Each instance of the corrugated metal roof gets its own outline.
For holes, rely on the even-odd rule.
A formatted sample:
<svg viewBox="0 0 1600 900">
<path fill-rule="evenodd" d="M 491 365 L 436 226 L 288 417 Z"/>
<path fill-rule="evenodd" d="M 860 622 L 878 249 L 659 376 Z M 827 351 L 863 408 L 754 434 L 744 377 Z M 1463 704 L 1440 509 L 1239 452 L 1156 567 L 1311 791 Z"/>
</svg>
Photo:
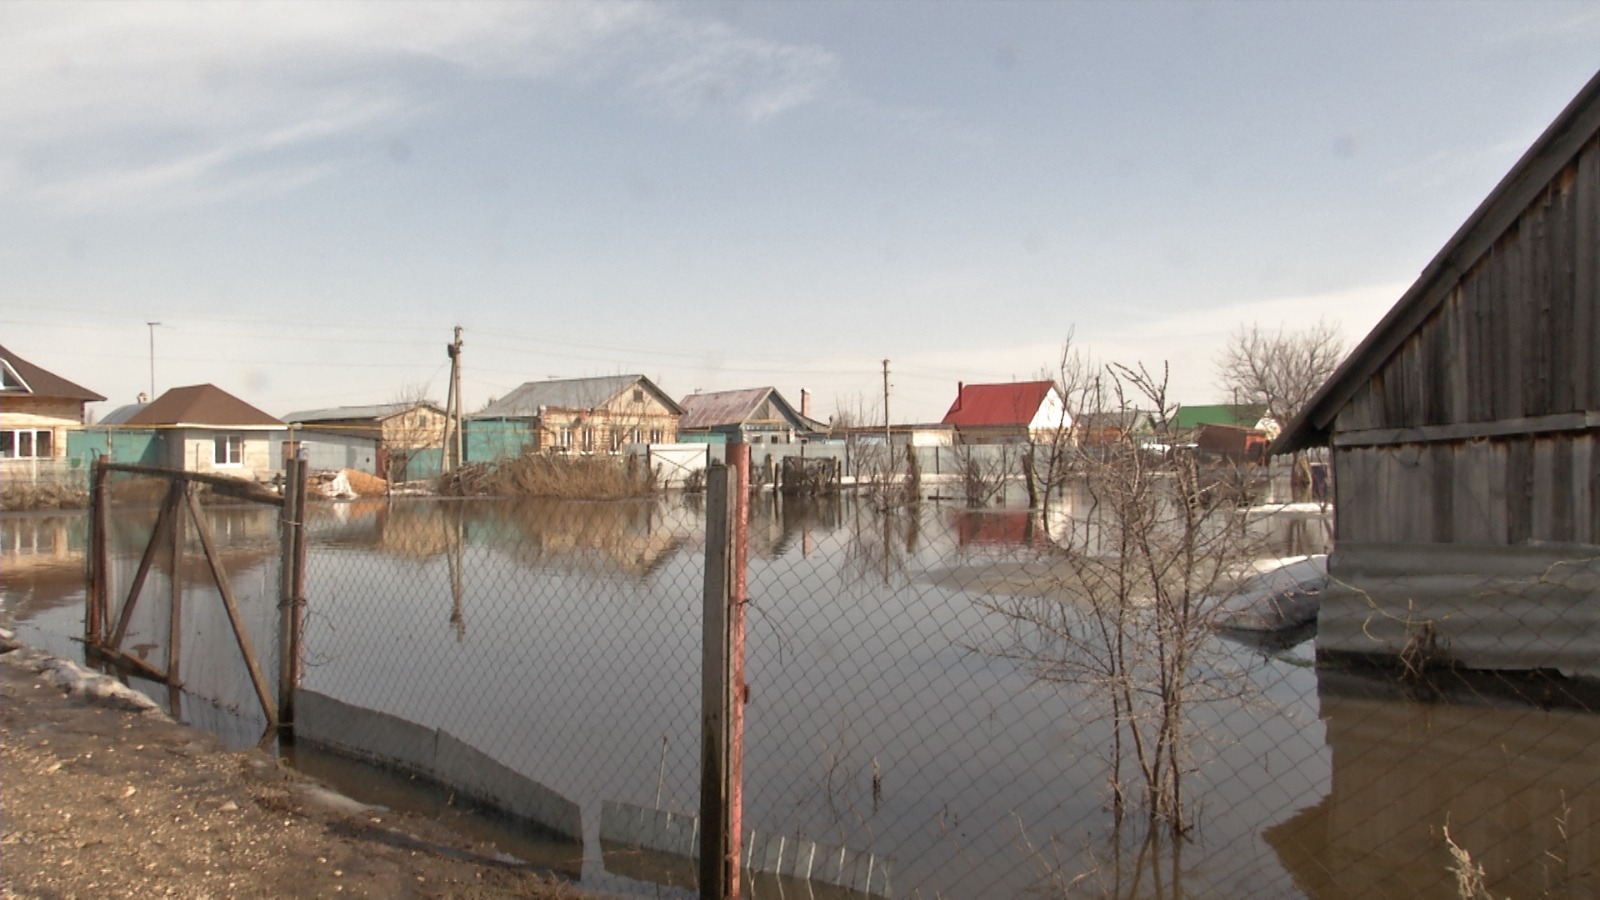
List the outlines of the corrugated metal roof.
<svg viewBox="0 0 1600 900">
<path fill-rule="evenodd" d="M 1047 380 L 996 384 L 962 385 L 955 401 L 941 423 L 961 427 L 1028 426 L 1053 388 L 1053 382 Z"/>
<path fill-rule="evenodd" d="M 211 384 L 171 388 L 128 419 L 125 424 L 150 426 L 179 425 L 243 427 L 284 426 L 283 422 Z"/>
<path fill-rule="evenodd" d="M 118 407 L 100 418 L 96 425 L 119 425 L 126 424 L 130 419 L 149 404 L 135 403 Z"/>
<path fill-rule="evenodd" d="M 770 395 L 777 395 L 774 387 L 755 388 L 694 394 L 684 398 L 680 404 L 684 411 L 679 423 L 680 429 L 689 430 L 745 423 Z"/>
<path fill-rule="evenodd" d="M 339 407 L 293 412 L 283 417 L 283 421 L 301 423 L 331 421 L 360 420 L 380 420 L 417 407 L 426 407 L 442 414 L 444 408 L 430 401 L 400 402 L 372 405 Z"/>
<path fill-rule="evenodd" d="M 26 387 L 14 387 L 7 385 L 0 387 L 0 396 L 28 396 L 61 398 L 88 402 L 103 401 L 105 397 L 67 380 L 17 356 L 4 347 L 0 345 L 0 358 L 24 383 Z"/>
<path fill-rule="evenodd" d="M 578 410 L 602 407 L 625 391 L 637 386 L 649 391 L 672 412 L 681 414 L 682 408 L 644 376 L 635 374 L 524 383 L 509 394 L 466 418 L 470 419 L 529 418 L 537 416 L 541 407 Z"/>
</svg>

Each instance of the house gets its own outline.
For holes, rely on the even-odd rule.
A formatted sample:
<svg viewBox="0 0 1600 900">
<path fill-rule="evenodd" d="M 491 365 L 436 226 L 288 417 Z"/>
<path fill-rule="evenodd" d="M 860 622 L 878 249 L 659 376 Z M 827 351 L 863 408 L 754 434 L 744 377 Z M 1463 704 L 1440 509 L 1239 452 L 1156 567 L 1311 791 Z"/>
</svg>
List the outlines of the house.
<svg viewBox="0 0 1600 900">
<path fill-rule="evenodd" d="M 203 384 L 169 389 L 127 419 L 121 428 L 149 430 L 155 432 L 154 455 L 158 465 L 180 470 L 218 474 L 265 481 L 282 468 L 281 442 L 287 435 L 285 423 L 213 385 Z"/>
<path fill-rule="evenodd" d="M 106 398 L 21 358 L 4 347 L 0 347 L 0 461 L 7 479 L 21 474 L 24 465 L 31 474 L 42 463 L 67 460 L 67 434 L 82 428 L 86 420 L 87 403 L 102 401 Z"/>
<path fill-rule="evenodd" d="M 1267 432 L 1263 429 L 1212 423 L 1207 423 L 1198 427 L 1193 434 L 1192 443 L 1203 459 L 1218 461 L 1235 465 L 1252 464 L 1262 464 L 1266 462 L 1266 451 L 1270 439 Z"/>
<path fill-rule="evenodd" d="M 811 418 L 809 408 L 809 392 L 802 391 L 801 409 L 796 410 L 773 386 L 737 390 L 699 393 L 685 397 L 679 404 L 683 412 L 678 424 L 678 441 L 722 443 L 739 434 L 746 443 L 789 443 L 804 442 L 825 436 L 827 427 Z"/>
<path fill-rule="evenodd" d="M 617 453 L 626 444 L 675 442 L 683 408 L 644 376 L 635 374 L 526 383 L 467 418 L 463 429 L 468 460 L 485 460 L 519 455 L 525 452 Z"/>
<path fill-rule="evenodd" d="M 362 406 L 349 406 L 293 412 L 283 418 L 294 427 L 314 469 L 352 468 L 396 482 L 419 480 L 439 474 L 447 415 L 441 405 L 425 400 Z M 336 459 L 317 459 L 334 453 L 345 458 L 343 463 L 335 465 Z"/>
<path fill-rule="evenodd" d="M 1557 669 L 1568 674 L 1600 676 L 1600 356 L 1600 80 L 1598 74 L 1544 132 L 1269 449 L 1276 454 L 1330 446 L 1336 511 L 1335 548 L 1328 565 L 1332 585 L 1320 610 L 1319 643 L 1324 651 L 1416 657 L 1427 652 L 1475 669 Z"/>
<path fill-rule="evenodd" d="M 1060 437 L 1070 435 L 1073 419 L 1066 409 L 1064 399 L 1052 380 L 992 384 L 958 385 L 958 395 L 941 423 L 953 427 L 957 444 L 1053 443 Z"/>
<path fill-rule="evenodd" d="M 1211 425 L 1258 430 L 1274 438 L 1280 430 L 1280 425 L 1267 415 L 1267 406 L 1258 404 L 1217 404 L 1213 405 L 1178 405 L 1169 422 L 1169 427 L 1181 437 L 1194 437 L 1204 426 Z"/>
<path fill-rule="evenodd" d="M 1078 443 L 1084 447 L 1110 447 L 1130 440 L 1147 439 L 1154 435 L 1154 415 L 1148 411 L 1135 409 L 1120 410 L 1079 414 L 1074 418 L 1073 429 Z"/>
</svg>

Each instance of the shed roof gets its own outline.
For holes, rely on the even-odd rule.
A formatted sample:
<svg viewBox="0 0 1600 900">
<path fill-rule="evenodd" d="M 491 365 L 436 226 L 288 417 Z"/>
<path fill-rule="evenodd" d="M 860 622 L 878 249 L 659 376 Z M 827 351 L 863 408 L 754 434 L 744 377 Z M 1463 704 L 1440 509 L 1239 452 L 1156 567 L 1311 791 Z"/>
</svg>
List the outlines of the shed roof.
<svg viewBox="0 0 1600 900">
<path fill-rule="evenodd" d="M 1051 380 L 1012 383 L 959 385 L 957 397 L 941 423 L 961 427 L 1028 426 L 1055 386 Z"/>
<path fill-rule="evenodd" d="M 365 420 L 380 420 L 419 407 L 425 407 L 440 413 L 444 412 L 442 407 L 432 401 L 425 400 L 382 404 L 338 407 L 312 410 L 297 411 L 282 417 L 285 422 L 309 423 L 332 421 Z"/>
<path fill-rule="evenodd" d="M 97 424 L 106 426 L 127 424 L 128 420 L 146 407 L 148 403 L 134 403 L 120 406 L 101 417 Z"/>
<path fill-rule="evenodd" d="M 16 355 L 0 345 L 0 362 L 15 379 L 8 377 L 0 381 L 0 396 L 27 396 L 61 398 L 86 402 L 104 401 L 105 397 L 54 374 Z"/>
<path fill-rule="evenodd" d="M 637 386 L 648 390 L 673 413 L 682 415 L 682 408 L 643 375 L 633 374 L 524 383 L 509 394 L 466 418 L 473 419 L 526 418 L 537 416 L 541 408 L 551 408 L 576 410 L 602 407 L 625 391 Z"/>
<path fill-rule="evenodd" d="M 1600 73 L 1596 73 L 1546 129 L 1426 267 L 1416 281 L 1313 396 L 1304 409 L 1269 447 L 1269 453 L 1282 454 L 1329 443 L 1335 416 L 1392 357 L 1448 296 L 1450 289 L 1511 225 L 1590 140 L 1600 133 Z"/>
<path fill-rule="evenodd" d="M 285 423 L 211 384 L 201 384 L 170 389 L 127 419 L 124 424 L 150 426 L 176 425 L 208 427 L 283 427 Z"/>
</svg>

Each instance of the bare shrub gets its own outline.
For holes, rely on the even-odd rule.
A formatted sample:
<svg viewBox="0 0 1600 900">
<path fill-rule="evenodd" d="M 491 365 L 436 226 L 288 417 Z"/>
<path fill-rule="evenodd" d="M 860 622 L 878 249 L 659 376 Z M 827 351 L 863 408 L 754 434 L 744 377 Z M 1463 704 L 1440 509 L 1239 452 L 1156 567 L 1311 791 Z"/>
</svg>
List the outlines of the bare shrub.
<svg viewBox="0 0 1600 900">
<path fill-rule="evenodd" d="M 1130 434 L 1090 455 L 1079 456 L 1076 468 L 1091 502 L 1088 514 L 1076 516 L 1053 533 L 1047 593 L 1028 597 L 983 596 L 977 603 L 1011 623 L 1011 642 L 980 648 L 986 653 L 1018 661 L 1040 682 L 1078 685 L 1103 704 L 1111 726 L 1111 746 L 1105 750 L 1111 807 L 1118 823 L 1132 808 L 1142 809 L 1151 828 L 1181 835 L 1192 826 L 1184 791 L 1185 776 L 1194 770 L 1188 717 L 1197 702 L 1235 696 L 1241 682 L 1220 657 L 1208 658 L 1206 648 L 1224 600 L 1255 552 L 1254 539 L 1237 525 L 1237 494 L 1206 492 L 1205 474 L 1192 454 L 1150 453 Z M 1117 409 L 1130 410 L 1129 392 L 1154 409 L 1160 428 L 1173 408 L 1166 401 L 1166 373 L 1157 378 L 1145 370 L 1111 366 L 1106 383 Z"/>
</svg>

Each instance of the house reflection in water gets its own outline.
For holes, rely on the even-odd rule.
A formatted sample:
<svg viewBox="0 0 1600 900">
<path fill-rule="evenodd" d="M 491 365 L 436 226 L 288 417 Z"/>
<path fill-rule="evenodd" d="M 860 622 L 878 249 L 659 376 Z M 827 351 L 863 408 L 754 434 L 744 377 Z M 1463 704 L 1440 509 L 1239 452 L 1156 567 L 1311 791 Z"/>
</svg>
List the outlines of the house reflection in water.
<svg viewBox="0 0 1600 900">
<path fill-rule="evenodd" d="M 1049 544 L 1050 540 L 1036 514 L 1027 510 L 953 510 L 951 516 L 958 544 L 963 547 L 988 545 L 1037 547 Z"/>
<path fill-rule="evenodd" d="M 1492 896 L 1600 896 L 1600 715 L 1582 709 L 1549 711 L 1508 702 L 1485 705 L 1483 693 L 1474 693 L 1468 703 L 1420 703 L 1378 694 L 1367 678 L 1325 669 L 1320 674 L 1320 702 L 1332 761 L 1330 793 L 1321 802 L 1262 832 L 1300 888 L 1309 897 L 1455 896 L 1450 839 L 1485 871 L 1487 889 Z"/>
</svg>

